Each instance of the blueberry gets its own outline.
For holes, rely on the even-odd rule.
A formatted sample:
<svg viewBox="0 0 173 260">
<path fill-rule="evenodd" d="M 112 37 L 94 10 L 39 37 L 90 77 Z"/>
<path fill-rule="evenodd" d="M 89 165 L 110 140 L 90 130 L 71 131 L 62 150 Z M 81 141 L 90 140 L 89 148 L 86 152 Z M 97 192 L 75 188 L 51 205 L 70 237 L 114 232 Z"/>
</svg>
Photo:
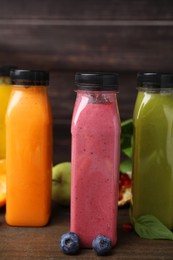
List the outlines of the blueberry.
<svg viewBox="0 0 173 260">
<path fill-rule="evenodd" d="M 96 254 L 101 256 L 105 255 L 109 253 L 112 247 L 112 243 L 110 239 L 107 237 L 103 235 L 99 235 L 93 240 L 92 245 L 92 246 Z"/>
<path fill-rule="evenodd" d="M 63 252 L 63 253 L 71 255 L 76 254 L 79 250 L 80 246 L 80 242 L 79 238 L 77 234 L 73 232 L 69 232 L 64 234 L 63 234 L 60 239 L 60 245 L 61 249 Z"/>
</svg>

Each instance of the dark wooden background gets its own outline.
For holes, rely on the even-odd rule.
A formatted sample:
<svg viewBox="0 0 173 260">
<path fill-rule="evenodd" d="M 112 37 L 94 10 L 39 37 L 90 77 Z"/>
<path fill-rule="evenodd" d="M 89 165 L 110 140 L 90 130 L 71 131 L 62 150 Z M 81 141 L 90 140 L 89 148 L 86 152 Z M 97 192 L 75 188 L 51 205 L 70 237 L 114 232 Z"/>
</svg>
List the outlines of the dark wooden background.
<svg viewBox="0 0 173 260">
<path fill-rule="evenodd" d="M 139 71 L 148 71 L 152 72 L 156 71 L 173 72 L 173 0 L 167 0 L 89 0 L 85 1 L 79 0 L 16 0 L 12 1 L 8 0 L 0 0 L 0 65 L 15 65 L 21 68 L 46 69 L 50 71 L 50 83 L 49 94 L 52 107 L 54 123 L 54 163 L 66 160 L 70 160 L 70 125 L 75 97 L 74 88 L 74 76 L 76 71 L 114 71 L 120 73 L 120 88 L 118 99 L 121 120 L 132 117 L 133 109 L 136 96 L 136 73 Z"/>
</svg>

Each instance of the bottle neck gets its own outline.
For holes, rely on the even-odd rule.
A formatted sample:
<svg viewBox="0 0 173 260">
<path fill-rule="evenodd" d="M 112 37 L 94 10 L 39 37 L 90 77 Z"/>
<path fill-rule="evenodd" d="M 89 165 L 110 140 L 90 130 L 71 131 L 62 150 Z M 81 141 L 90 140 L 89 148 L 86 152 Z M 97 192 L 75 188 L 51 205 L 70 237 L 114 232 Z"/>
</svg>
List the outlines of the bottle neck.
<svg viewBox="0 0 173 260">
<path fill-rule="evenodd" d="M 28 85 L 30 86 L 26 85 L 12 85 L 12 92 L 15 93 L 15 92 L 22 93 L 22 95 L 46 95 L 47 97 L 47 93 L 48 87 L 46 86 L 34 86 Z"/>
<path fill-rule="evenodd" d="M 74 91 L 77 92 L 77 98 L 79 98 L 86 97 L 84 98 L 88 100 L 88 103 L 95 103 L 100 104 L 98 103 L 102 104 L 111 103 L 116 101 L 116 92 L 114 91 L 94 91 L 78 90 Z"/>
<path fill-rule="evenodd" d="M 172 94 L 173 92 L 173 87 L 171 88 L 156 88 L 152 87 L 154 88 L 150 87 L 138 87 L 138 89 L 137 87 L 138 91 L 154 94 Z"/>
<path fill-rule="evenodd" d="M 49 87 L 47 86 L 42 85 L 44 86 L 41 85 L 37 86 L 38 85 L 14 85 L 13 83 L 12 87 L 14 88 L 23 89 L 46 89 Z"/>
</svg>

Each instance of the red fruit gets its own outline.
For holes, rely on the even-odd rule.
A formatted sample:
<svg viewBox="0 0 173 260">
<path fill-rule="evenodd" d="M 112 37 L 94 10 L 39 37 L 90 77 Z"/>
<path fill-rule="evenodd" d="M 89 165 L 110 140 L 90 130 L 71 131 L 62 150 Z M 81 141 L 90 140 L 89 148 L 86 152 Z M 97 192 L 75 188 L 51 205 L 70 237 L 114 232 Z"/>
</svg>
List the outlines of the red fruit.
<svg viewBox="0 0 173 260">
<path fill-rule="evenodd" d="M 124 223 L 126 224 L 122 224 L 124 225 L 122 226 L 124 231 L 127 232 L 131 232 L 133 229 L 133 227 L 131 223 Z"/>
<path fill-rule="evenodd" d="M 123 184 L 126 188 L 132 187 L 131 186 L 131 180 L 130 179 L 126 179 Z"/>
<path fill-rule="evenodd" d="M 123 181 L 128 180 L 126 179 L 130 179 L 129 178 L 128 174 L 124 173 L 120 175 L 120 179 Z"/>
<path fill-rule="evenodd" d="M 122 193 L 119 193 L 118 201 L 119 200 L 120 201 L 123 197 Z"/>
<path fill-rule="evenodd" d="M 130 194 L 132 183 L 131 179 L 127 173 L 122 173 L 120 174 L 119 183 L 119 194 L 118 205 L 121 206 L 125 205 L 125 204 L 130 202 Z"/>
</svg>

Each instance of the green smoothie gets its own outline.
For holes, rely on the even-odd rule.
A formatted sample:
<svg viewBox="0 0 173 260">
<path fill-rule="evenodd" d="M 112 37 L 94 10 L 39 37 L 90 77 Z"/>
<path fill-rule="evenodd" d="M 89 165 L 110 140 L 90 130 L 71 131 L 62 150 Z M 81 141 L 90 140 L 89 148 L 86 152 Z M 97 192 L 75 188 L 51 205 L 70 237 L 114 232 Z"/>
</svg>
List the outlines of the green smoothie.
<svg viewBox="0 0 173 260">
<path fill-rule="evenodd" d="M 173 96 L 172 89 L 168 89 L 162 92 L 160 89 L 149 91 L 146 89 L 140 89 L 138 93 L 134 111 L 134 132 L 133 165 L 133 188 L 132 217 L 137 218 L 146 214 L 151 214 L 155 216 L 171 230 L 173 227 Z"/>
</svg>

